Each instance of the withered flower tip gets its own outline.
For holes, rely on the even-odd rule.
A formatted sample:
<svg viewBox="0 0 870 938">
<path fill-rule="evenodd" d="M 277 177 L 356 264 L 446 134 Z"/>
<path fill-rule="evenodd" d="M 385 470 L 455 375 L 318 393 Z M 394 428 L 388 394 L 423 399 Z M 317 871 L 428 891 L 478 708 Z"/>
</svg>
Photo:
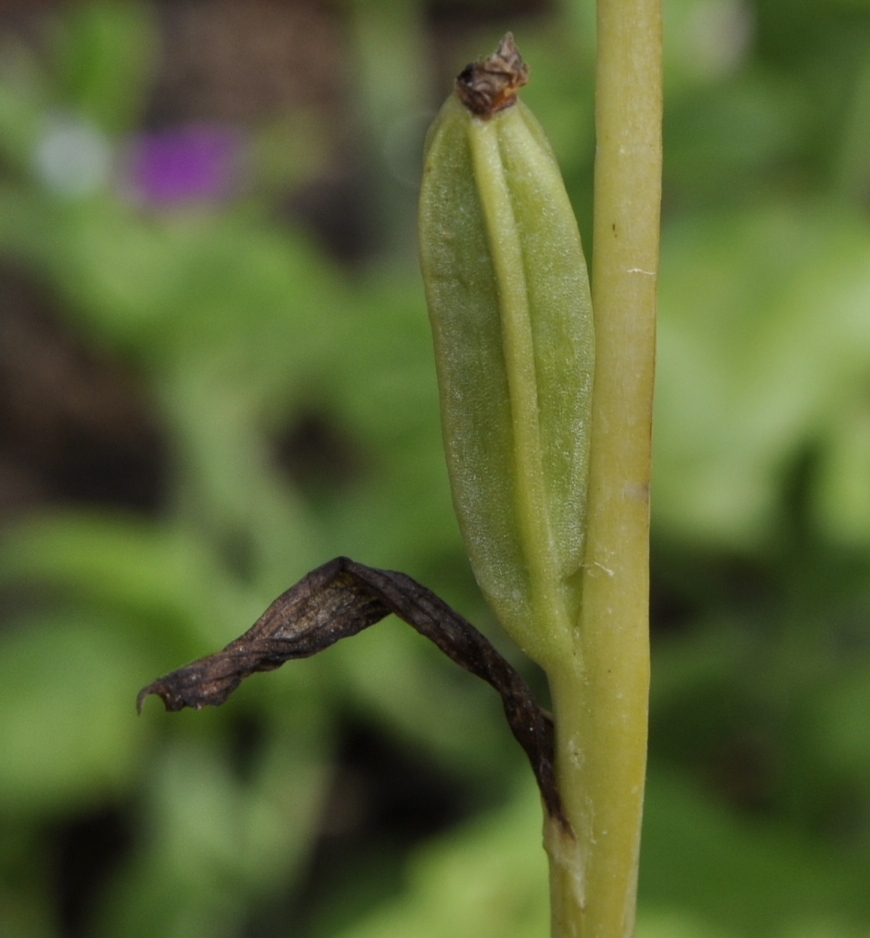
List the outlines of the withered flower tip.
<svg viewBox="0 0 870 938">
<path fill-rule="evenodd" d="M 519 89 L 528 82 L 528 67 L 519 53 L 511 32 L 504 36 L 495 52 L 489 57 L 480 59 L 467 65 L 456 79 L 456 90 L 462 103 L 476 116 L 487 118 L 515 103 Z"/>
</svg>

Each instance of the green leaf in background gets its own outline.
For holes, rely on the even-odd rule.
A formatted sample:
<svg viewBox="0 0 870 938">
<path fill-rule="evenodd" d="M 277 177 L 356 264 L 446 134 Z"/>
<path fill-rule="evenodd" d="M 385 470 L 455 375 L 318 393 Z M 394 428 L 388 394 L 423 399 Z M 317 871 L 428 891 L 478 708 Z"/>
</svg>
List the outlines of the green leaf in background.
<svg viewBox="0 0 870 938">
<path fill-rule="evenodd" d="M 339 938 L 393 938 L 413 934 L 422 938 L 441 938 L 446 935 L 464 938 L 524 938 L 542 934 L 547 930 L 548 914 L 546 862 L 543 850 L 528 850 L 528 844 L 540 841 L 540 807 L 535 790 L 525 787 L 502 812 L 481 820 L 425 849 L 410 863 L 407 893 L 367 921 L 343 930 Z"/>
<path fill-rule="evenodd" d="M 160 641 L 174 644 L 182 655 L 198 651 L 202 644 L 216 641 L 242 617 L 257 616 L 257 601 L 236 586 L 205 543 L 182 531 L 125 518 L 57 513 L 6 535 L 0 555 L 4 581 L 46 585 L 66 601 L 95 610 L 110 611 L 127 623 L 126 631 L 140 638 L 143 625 Z"/>
<path fill-rule="evenodd" d="M 850 212 L 820 211 L 818 207 L 792 205 L 674 225 L 665 237 L 661 302 L 660 361 L 658 372 L 654 511 L 663 528 L 716 544 L 758 546 L 775 521 L 778 495 L 791 460 L 809 443 L 820 444 L 823 463 L 829 446 L 838 459 L 826 467 L 841 477 L 825 481 L 826 526 L 835 532 L 845 513 L 837 501 L 855 491 L 854 477 L 863 469 L 862 453 L 839 436 L 851 432 L 847 415 L 863 408 L 870 357 L 870 224 Z M 858 521 L 851 518 L 852 539 Z M 848 451 L 856 462 L 845 462 Z"/>
<path fill-rule="evenodd" d="M 74 7 L 66 18 L 64 31 L 56 36 L 57 44 L 55 65 L 57 86 L 60 98 L 55 105 L 77 111 L 110 134 L 130 129 L 137 118 L 143 91 L 153 69 L 156 40 L 153 17 L 145 5 L 126 1 L 89 0 Z"/>
<path fill-rule="evenodd" d="M 101 797 L 111 797 L 132 782 L 146 738 L 130 734 L 129 682 L 141 667 L 143 643 L 110 619 L 67 615 L 30 616 L 26 621 L 10 627 L 4 636 L 0 661 L 0 748 L 4 754 L 0 767 L 0 800 L 7 811 L 37 813 L 47 809 L 82 805 Z"/>
</svg>

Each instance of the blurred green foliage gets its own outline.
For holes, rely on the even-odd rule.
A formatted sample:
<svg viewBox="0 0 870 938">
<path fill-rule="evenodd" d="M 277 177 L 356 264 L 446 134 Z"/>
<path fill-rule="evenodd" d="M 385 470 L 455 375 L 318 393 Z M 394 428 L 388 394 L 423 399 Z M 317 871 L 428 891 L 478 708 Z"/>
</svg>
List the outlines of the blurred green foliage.
<svg viewBox="0 0 870 938">
<path fill-rule="evenodd" d="M 222 710 L 166 716 L 151 704 L 137 721 L 132 702 L 143 683 L 235 638 L 283 588 L 334 554 L 406 570 L 495 633 L 473 584 L 453 519 L 441 452 L 426 311 L 406 236 L 413 222 L 413 193 L 396 169 L 396 117 L 405 129 L 446 90 L 430 93 L 419 53 L 426 40 L 422 8 L 358 1 L 349 20 L 358 67 L 354 98 L 382 253 L 364 268 L 342 268 L 300 228 L 274 220 L 266 187 L 225 203 L 162 211 L 130 201 L 110 171 L 77 190 L 59 188 L 34 157 L 58 113 L 116 156 L 139 121 L 154 66 L 157 22 L 148 6 L 100 2 L 66 7 L 43 59 L 11 44 L 0 75 L 0 256 L 57 296 L 67 328 L 90 348 L 128 362 L 167 438 L 168 490 L 156 513 L 54 503 L 6 528 L 0 546 L 0 933 L 11 938 L 233 938 L 244 935 L 521 937 L 546 934 L 546 875 L 536 795 L 493 699 L 402 626 L 390 621 L 317 657 L 247 683 Z M 870 6 L 862 0 L 666 0 L 666 174 L 654 505 L 654 673 L 651 763 L 637 938 L 859 938 L 870 934 L 870 438 Z M 459 31 L 457 64 L 489 48 L 501 29 L 512 27 L 535 75 L 525 97 L 551 135 L 585 232 L 593 156 L 591 3 L 565 0 L 560 9 L 507 22 L 480 3 L 487 24 Z M 384 834 L 332 871 L 315 861 L 354 803 L 341 795 L 339 756 L 348 722 L 366 725 L 461 791 L 461 822 L 424 842 Z M 124 818 L 126 843 L 70 916 L 63 913 L 51 831 L 107 809 Z M 280 441 L 313 416 L 339 441 L 330 459 L 288 470 Z M 294 144 L 316 173 L 322 139 L 303 121 Z"/>
</svg>

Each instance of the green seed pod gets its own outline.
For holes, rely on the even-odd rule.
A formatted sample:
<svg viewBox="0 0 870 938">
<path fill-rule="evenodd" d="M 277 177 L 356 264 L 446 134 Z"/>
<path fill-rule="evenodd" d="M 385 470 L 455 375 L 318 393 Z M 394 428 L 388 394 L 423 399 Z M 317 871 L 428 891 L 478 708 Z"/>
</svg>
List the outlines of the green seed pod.
<svg viewBox="0 0 870 938">
<path fill-rule="evenodd" d="M 579 232 L 555 158 L 540 125 L 515 95 L 528 73 L 509 33 L 491 58 L 469 65 L 457 79 L 457 92 L 448 99 L 428 133 L 420 205 L 420 255 L 435 346 L 445 446 L 454 504 L 478 583 L 503 626 L 530 656 L 543 663 L 566 651 L 566 640 L 578 619 L 584 544 L 594 346 L 590 292 Z"/>
</svg>

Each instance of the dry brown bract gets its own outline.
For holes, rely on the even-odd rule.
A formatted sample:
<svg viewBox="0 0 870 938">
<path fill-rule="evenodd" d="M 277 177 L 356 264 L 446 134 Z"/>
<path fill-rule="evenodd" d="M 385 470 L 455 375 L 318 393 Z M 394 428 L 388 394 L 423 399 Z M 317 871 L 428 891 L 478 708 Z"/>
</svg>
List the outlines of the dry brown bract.
<svg viewBox="0 0 870 938">
<path fill-rule="evenodd" d="M 551 718 L 538 706 L 523 678 L 470 623 L 430 591 L 405 574 L 367 567 L 341 556 L 316 569 L 276 599 L 250 629 L 219 652 L 200 659 L 149 684 L 137 696 L 138 709 L 149 694 L 159 695 L 169 711 L 222 704 L 243 680 L 255 672 L 273 670 L 289 660 L 311 656 L 344 638 L 355 634 L 393 613 L 412 626 L 459 665 L 488 682 L 500 695 L 511 730 L 529 758 L 549 814 L 570 830 L 556 785 L 553 763 L 553 730 Z"/>
</svg>

